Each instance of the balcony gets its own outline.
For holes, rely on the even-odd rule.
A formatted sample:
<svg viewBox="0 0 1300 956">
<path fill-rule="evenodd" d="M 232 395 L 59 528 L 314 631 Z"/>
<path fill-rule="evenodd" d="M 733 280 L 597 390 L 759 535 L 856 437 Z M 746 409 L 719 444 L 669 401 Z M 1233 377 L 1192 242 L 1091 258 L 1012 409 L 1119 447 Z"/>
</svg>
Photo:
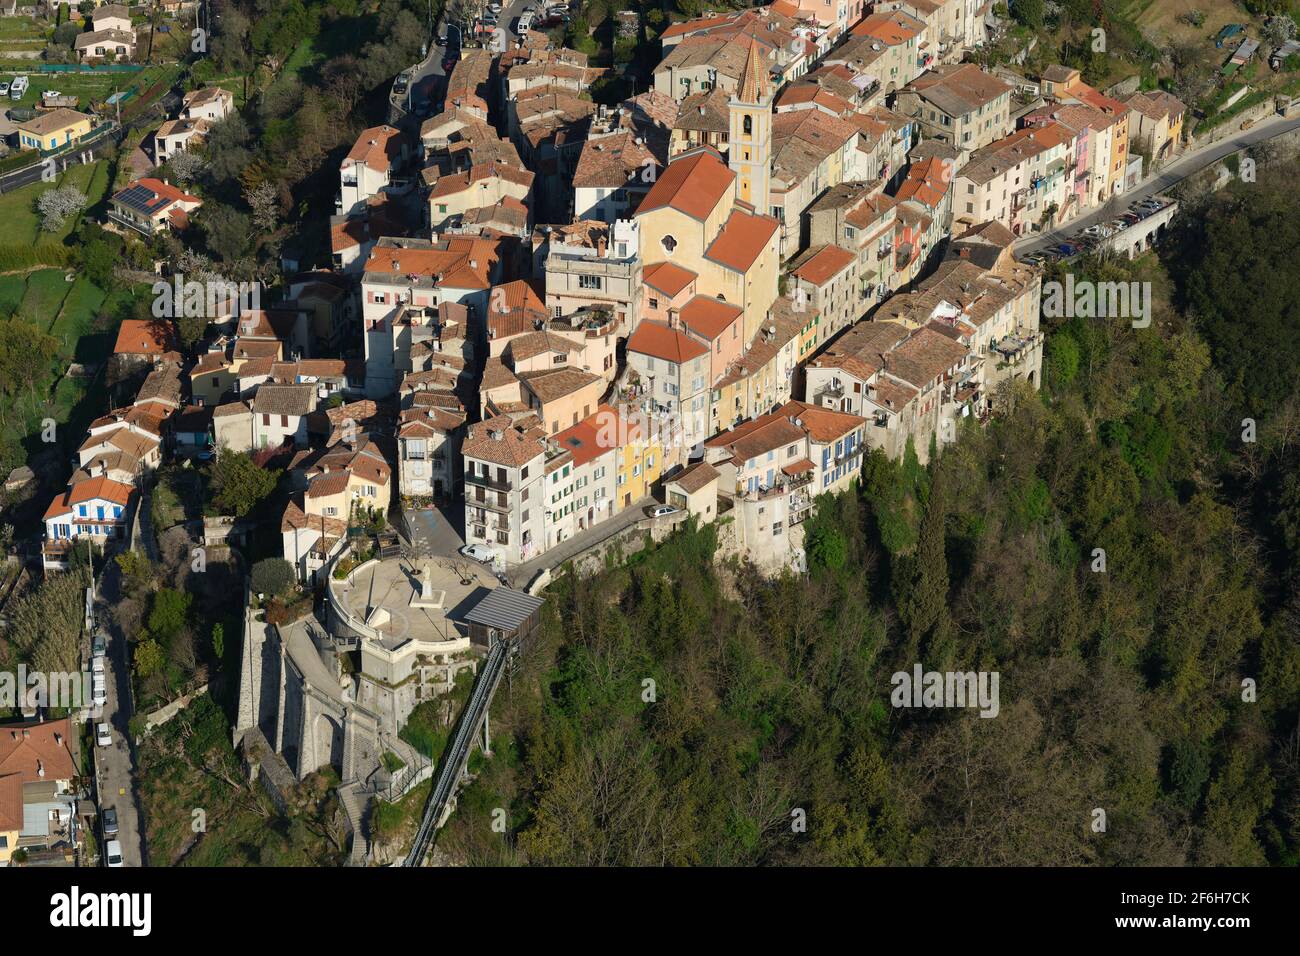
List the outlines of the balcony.
<svg viewBox="0 0 1300 956">
<path fill-rule="evenodd" d="M 465 480 L 467 484 L 498 491 L 509 492 L 513 490 L 513 484 L 509 481 L 503 481 L 467 471 L 465 475 Z"/>
<path fill-rule="evenodd" d="M 110 210 L 106 216 L 110 221 L 148 237 L 152 237 L 157 230 L 156 224 L 150 219 L 143 222 L 122 214 L 115 210 Z"/>
<path fill-rule="evenodd" d="M 475 497 L 466 496 L 466 504 L 472 508 L 489 510 L 498 513 L 509 514 L 512 510 L 509 499 L 503 504 L 498 497 L 494 496 L 489 497 L 485 495 L 482 499 Z"/>
</svg>

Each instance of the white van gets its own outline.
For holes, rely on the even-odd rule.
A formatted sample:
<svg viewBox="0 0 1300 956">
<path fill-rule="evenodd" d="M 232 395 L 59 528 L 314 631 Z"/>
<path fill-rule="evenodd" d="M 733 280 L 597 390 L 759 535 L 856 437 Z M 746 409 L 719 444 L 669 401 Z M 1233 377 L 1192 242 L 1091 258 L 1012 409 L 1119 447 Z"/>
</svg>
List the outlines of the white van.
<svg viewBox="0 0 1300 956">
<path fill-rule="evenodd" d="M 24 75 L 15 78 L 10 87 L 10 97 L 15 100 L 21 99 L 27 91 L 29 84 L 28 77 Z"/>
</svg>

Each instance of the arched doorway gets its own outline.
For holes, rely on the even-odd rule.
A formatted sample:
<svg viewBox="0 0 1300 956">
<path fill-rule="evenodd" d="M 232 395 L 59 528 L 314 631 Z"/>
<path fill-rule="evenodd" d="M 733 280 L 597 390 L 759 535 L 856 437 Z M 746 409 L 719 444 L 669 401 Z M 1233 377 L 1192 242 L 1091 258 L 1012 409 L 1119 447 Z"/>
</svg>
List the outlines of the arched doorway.
<svg viewBox="0 0 1300 956">
<path fill-rule="evenodd" d="M 327 763 L 341 771 L 342 765 L 344 734 L 341 724 L 330 714 L 320 714 L 316 719 L 313 729 L 315 755 L 318 765 L 311 770 L 318 769 Z"/>
</svg>

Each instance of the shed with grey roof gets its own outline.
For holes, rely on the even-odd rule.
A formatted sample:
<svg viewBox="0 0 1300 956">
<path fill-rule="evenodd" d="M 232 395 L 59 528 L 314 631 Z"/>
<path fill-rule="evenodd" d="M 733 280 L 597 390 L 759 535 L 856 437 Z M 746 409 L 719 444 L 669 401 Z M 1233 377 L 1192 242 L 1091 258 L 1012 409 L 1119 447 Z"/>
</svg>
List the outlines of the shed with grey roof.
<svg viewBox="0 0 1300 956">
<path fill-rule="evenodd" d="M 540 610 L 545 602 L 542 598 L 506 587 L 500 587 L 491 591 L 463 616 L 469 626 L 472 643 L 490 647 L 496 641 L 504 639 L 523 644 L 535 631 L 540 623 Z"/>
</svg>

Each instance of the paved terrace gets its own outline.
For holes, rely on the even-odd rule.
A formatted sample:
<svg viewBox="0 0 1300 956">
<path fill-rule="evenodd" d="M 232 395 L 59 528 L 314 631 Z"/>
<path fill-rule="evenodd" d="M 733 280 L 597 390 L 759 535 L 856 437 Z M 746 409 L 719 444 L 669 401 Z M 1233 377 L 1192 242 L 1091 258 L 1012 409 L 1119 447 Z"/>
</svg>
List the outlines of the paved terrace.
<svg viewBox="0 0 1300 956">
<path fill-rule="evenodd" d="M 387 612 L 389 620 L 377 628 L 383 636 L 381 643 L 387 650 L 393 650 L 408 640 L 431 642 L 460 638 L 467 633 L 467 626 L 460 623 L 464 614 L 478 602 L 485 592 L 499 586 L 488 568 L 467 559 L 433 558 L 427 560 L 433 592 L 442 592 L 441 608 L 413 606 L 412 599 L 420 593 L 424 562 L 400 558 L 372 562 L 352 572 L 351 581 L 339 580 L 331 582 L 340 600 L 354 618 L 364 622 L 377 607 Z"/>
</svg>

